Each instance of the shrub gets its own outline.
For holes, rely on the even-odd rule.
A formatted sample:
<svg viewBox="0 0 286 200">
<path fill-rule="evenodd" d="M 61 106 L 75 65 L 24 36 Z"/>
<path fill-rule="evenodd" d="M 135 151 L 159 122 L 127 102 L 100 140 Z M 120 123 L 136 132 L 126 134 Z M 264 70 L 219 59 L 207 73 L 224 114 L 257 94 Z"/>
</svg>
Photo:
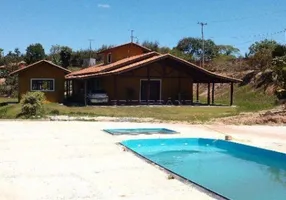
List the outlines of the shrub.
<svg viewBox="0 0 286 200">
<path fill-rule="evenodd" d="M 54 109 L 50 111 L 50 114 L 53 115 L 59 115 L 60 113 L 58 109 Z"/>
<path fill-rule="evenodd" d="M 276 91 L 276 95 L 278 98 L 279 99 L 286 99 L 286 90 L 285 89 L 281 89 Z"/>
<path fill-rule="evenodd" d="M 40 116 L 44 113 L 43 104 L 44 100 L 45 102 L 45 97 L 44 93 L 40 92 L 27 92 L 23 97 L 21 101 L 21 114 L 24 116 L 29 117 L 41 115 Z"/>
</svg>

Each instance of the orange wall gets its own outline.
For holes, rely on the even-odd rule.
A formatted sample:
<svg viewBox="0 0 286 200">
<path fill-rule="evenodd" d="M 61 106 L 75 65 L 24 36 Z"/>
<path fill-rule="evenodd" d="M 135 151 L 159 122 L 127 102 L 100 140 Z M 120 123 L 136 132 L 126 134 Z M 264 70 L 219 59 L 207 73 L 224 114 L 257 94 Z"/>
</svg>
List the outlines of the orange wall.
<svg viewBox="0 0 286 200">
<path fill-rule="evenodd" d="M 22 95 L 30 91 L 30 83 L 32 78 L 48 78 L 55 79 L 55 91 L 53 92 L 44 92 L 46 97 L 47 101 L 52 102 L 63 102 L 64 100 L 64 92 L 65 73 L 64 71 L 46 63 L 40 63 L 40 64 L 33 66 L 30 68 L 21 72 L 18 74 L 19 86 L 19 99 L 21 99 Z"/>
<path fill-rule="evenodd" d="M 106 65 L 107 61 L 107 56 L 110 52 L 112 56 L 112 62 L 115 62 L 119 60 L 133 56 L 140 55 L 144 53 L 143 49 L 137 46 L 132 44 L 129 44 L 124 46 L 112 49 L 109 49 L 111 50 L 105 52 L 103 58 L 104 56 L 104 62 Z"/>
</svg>

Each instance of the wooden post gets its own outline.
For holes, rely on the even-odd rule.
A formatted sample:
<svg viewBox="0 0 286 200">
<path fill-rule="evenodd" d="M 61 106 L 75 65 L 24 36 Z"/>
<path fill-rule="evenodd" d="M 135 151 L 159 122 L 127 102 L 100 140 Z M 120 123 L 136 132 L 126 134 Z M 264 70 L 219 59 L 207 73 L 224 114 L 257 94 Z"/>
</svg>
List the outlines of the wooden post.
<svg viewBox="0 0 286 200">
<path fill-rule="evenodd" d="M 215 83 L 212 83 L 212 104 L 214 105 L 215 91 Z"/>
<path fill-rule="evenodd" d="M 67 97 L 71 96 L 70 95 L 70 81 L 68 79 L 67 84 Z"/>
<path fill-rule="evenodd" d="M 191 95 L 191 99 L 190 97 L 191 103 L 192 105 L 193 103 L 193 81 L 191 81 L 191 93 L 190 91 Z"/>
<path fill-rule="evenodd" d="M 234 90 L 233 83 L 231 83 L 230 94 L 230 106 L 234 105 L 233 104 L 233 96 Z"/>
<path fill-rule="evenodd" d="M 148 81 L 147 86 L 148 84 L 147 89 L 147 103 L 149 106 L 150 94 L 150 68 L 148 65 L 147 70 L 147 75 Z"/>
<path fill-rule="evenodd" d="M 117 76 L 115 75 L 112 77 L 114 78 L 113 83 L 114 81 L 114 97 L 116 101 L 116 106 L 118 103 L 117 90 Z"/>
<path fill-rule="evenodd" d="M 87 104 L 87 81 L 85 78 L 84 83 L 84 103 L 86 107 Z"/>
<path fill-rule="evenodd" d="M 207 104 L 210 105 L 210 83 L 208 83 L 208 87 L 207 96 Z"/>
<path fill-rule="evenodd" d="M 72 96 L 74 96 L 75 91 L 73 90 L 75 90 L 74 86 L 74 82 L 76 81 L 72 80 Z"/>
<path fill-rule="evenodd" d="M 199 100 L 199 83 L 197 83 L 196 86 L 196 101 L 198 104 Z"/>
<path fill-rule="evenodd" d="M 181 80 L 180 73 L 179 71 L 178 84 L 178 99 L 180 102 L 180 104 L 182 100 L 181 97 L 182 99 L 181 94 Z"/>
</svg>

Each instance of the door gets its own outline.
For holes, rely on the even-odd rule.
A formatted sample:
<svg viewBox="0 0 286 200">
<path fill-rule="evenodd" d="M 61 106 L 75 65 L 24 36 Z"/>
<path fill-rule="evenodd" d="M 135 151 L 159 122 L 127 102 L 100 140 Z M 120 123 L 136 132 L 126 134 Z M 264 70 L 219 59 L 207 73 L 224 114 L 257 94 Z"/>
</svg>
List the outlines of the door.
<svg viewBox="0 0 286 200">
<path fill-rule="evenodd" d="M 150 80 L 150 95 L 149 100 L 160 100 L 161 87 L 161 83 L 160 80 Z M 141 100 L 147 100 L 148 90 L 148 81 L 146 80 L 141 80 Z"/>
</svg>

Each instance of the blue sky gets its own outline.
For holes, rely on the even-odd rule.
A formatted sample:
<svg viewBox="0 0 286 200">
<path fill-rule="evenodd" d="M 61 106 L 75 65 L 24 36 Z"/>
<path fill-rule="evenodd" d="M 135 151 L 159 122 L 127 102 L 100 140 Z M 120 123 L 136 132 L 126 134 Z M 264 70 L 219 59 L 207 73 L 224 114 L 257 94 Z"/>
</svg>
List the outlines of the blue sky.
<svg viewBox="0 0 286 200">
<path fill-rule="evenodd" d="M 23 53 L 29 44 L 36 43 L 41 43 L 44 47 L 47 54 L 52 44 L 67 45 L 74 49 L 86 49 L 89 45 L 88 39 L 95 39 L 92 44 L 93 48 L 97 48 L 104 44 L 111 44 L 116 45 L 128 42 L 130 41 L 130 30 L 135 29 L 134 35 L 138 38 L 139 42 L 146 40 L 159 41 L 160 45 L 165 46 L 174 47 L 181 38 L 190 36 L 193 37 L 200 37 L 200 27 L 196 22 L 201 21 L 209 23 L 205 28 L 205 35 L 206 39 L 212 39 L 218 44 L 231 44 L 241 49 L 243 54 L 250 44 L 257 40 L 266 39 L 274 39 L 279 42 L 286 43 L 285 35 L 282 31 L 286 28 L 286 0 L 186 0 L 75 0 L 16 0 L 12 1 L 4 0 L 0 0 L 0 8 L 1 12 L 0 25 L 0 48 L 4 49 L 6 53 L 18 46 Z"/>
</svg>

